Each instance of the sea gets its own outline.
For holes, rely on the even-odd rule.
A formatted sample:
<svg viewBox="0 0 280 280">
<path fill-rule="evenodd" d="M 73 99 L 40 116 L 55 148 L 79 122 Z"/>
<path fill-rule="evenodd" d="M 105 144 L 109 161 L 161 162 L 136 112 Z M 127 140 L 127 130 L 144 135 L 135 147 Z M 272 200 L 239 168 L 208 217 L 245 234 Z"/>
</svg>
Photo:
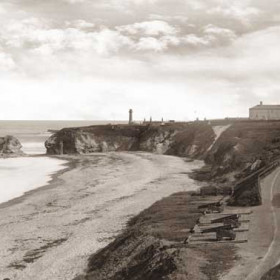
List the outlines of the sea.
<svg viewBox="0 0 280 280">
<path fill-rule="evenodd" d="M 67 161 L 44 156 L 46 155 L 46 151 L 44 143 L 52 134 L 52 132 L 68 127 L 77 127 L 111 123 L 120 123 L 122 122 L 99 121 L 0 121 L 0 137 L 11 135 L 16 137 L 21 142 L 23 152 L 30 157 L 25 157 L 0 159 L 0 203 L 6 202 L 17 197 L 21 196 L 26 192 L 45 185 L 52 179 L 52 175 L 58 171 L 66 168 Z"/>
<path fill-rule="evenodd" d="M 32 155 L 45 154 L 46 150 L 44 144 L 44 143 L 51 135 L 53 131 L 59 130 L 63 128 L 70 127 L 77 127 L 112 123 L 114 122 L 108 121 L 0 121 L 0 137 L 8 135 L 16 136 L 23 146 L 22 150 L 27 154 Z"/>
</svg>

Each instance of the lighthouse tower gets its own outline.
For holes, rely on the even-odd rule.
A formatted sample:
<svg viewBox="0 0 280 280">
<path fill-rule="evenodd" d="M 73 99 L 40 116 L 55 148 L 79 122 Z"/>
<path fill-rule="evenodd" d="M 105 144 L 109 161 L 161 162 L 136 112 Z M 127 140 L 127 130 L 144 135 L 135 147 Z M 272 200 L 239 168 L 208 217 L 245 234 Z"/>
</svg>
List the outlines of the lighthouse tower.
<svg viewBox="0 0 280 280">
<path fill-rule="evenodd" d="M 132 124 L 133 122 L 133 111 L 131 108 L 129 111 L 129 124 Z"/>
</svg>

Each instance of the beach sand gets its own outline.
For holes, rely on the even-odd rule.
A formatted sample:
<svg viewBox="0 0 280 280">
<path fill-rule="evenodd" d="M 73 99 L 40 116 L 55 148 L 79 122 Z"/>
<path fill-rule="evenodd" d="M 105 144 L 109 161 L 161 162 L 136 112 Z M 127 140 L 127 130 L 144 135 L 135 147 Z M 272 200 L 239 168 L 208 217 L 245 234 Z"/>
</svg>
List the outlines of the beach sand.
<svg viewBox="0 0 280 280">
<path fill-rule="evenodd" d="M 108 153 L 83 156 L 61 156 L 57 158 L 69 161 L 68 168 L 57 173 L 49 185 L 32 191 L 21 197 L 0 205 L 0 269 L 2 278 L 27 280 L 72 279 L 86 268 L 88 256 L 107 245 L 125 226 L 128 220 L 156 201 L 175 192 L 193 190 L 198 188 L 194 181 L 188 178 L 187 174 L 191 169 L 202 167 L 202 162 L 187 162 L 182 158 L 144 153 Z"/>
</svg>

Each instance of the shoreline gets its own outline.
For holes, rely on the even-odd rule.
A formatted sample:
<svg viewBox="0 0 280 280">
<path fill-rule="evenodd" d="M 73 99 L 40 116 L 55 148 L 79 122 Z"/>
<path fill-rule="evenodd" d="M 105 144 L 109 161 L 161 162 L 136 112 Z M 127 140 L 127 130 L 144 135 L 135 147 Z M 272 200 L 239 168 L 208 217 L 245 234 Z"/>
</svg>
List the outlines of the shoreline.
<svg viewBox="0 0 280 280">
<path fill-rule="evenodd" d="M 66 167 L 62 169 L 57 171 L 54 171 L 54 173 L 47 175 L 51 178 L 44 185 L 25 192 L 21 195 L 18 197 L 13 198 L 7 201 L 3 202 L 0 203 L 0 209 L 1 209 L 12 206 L 12 205 L 17 204 L 21 202 L 26 198 L 36 192 L 38 192 L 46 189 L 50 187 L 59 176 L 65 172 L 69 171 L 74 168 L 75 168 L 75 160 L 71 159 L 62 158 L 58 156 L 51 156 L 43 154 L 44 155 L 30 155 L 20 156 L 26 158 L 26 157 L 33 158 L 39 158 L 44 157 L 53 158 L 61 160 L 67 160 L 68 162 L 62 164 L 61 166 L 65 166 Z M 15 158 L 19 158 L 17 157 L 12 157 Z"/>
<path fill-rule="evenodd" d="M 104 244 L 95 252 L 88 255 L 83 264 L 89 268 L 87 268 L 92 273 L 91 263 L 99 262 L 99 258 L 105 253 L 114 256 L 116 252 L 112 248 L 116 242 L 125 238 L 130 245 L 125 245 L 124 249 L 133 246 L 134 242 L 129 236 L 135 232 L 142 232 L 139 237 L 143 243 L 152 241 L 159 245 L 157 254 L 170 250 L 174 253 L 182 255 L 186 263 L 186 267 L 180 262 L 180 258 L 174 258 L 168 255 L 168 259 L 172 260 L 179 268 L 177 272 L 184 273 L 184 270 L 189 270 L 191 277 L 184 279 L 199 280 L 204 278 L 196 278 L 196 273 L 202 277 L 211 275 L 215 279 L 222 275 L 222 279 L 239 279 L 230 276 L 237 268 L 238 263 L 244 263 L 244 249 L 238 245 L 228 244 L 224 245 L 218 244 L 210 244 L 201 246 L 193 245 L 185 247 L 182 236 L 187 238 L 189 229 L 195 225 L 198 215 L 192 208 L 186 208 L 182 213 L 182 206 L 176 204 L 176 201 L 184 200 L 189 204 L 198 206 L 201 201 L 211 199 L 211 195 L 203 198 L 191 195 L 192 191 L 186 191 L 184 192 L 173 192 L 169 195 L 147 206 L 145 209 L 130 216 L 125 226 L 112 237 L 105 237 Z M 52 177 L 47 184 L 41 187 L 28 191 L 21 196 L 0 204 L 0 211 L 15 207 L 19 204 L 35 196 L 47 195 L 52 190 L 54 190 L 65 183 L 60 177 L 78 168 L 90 168 L 92 165 L 88 159 L 103 157 L 105 158 L 109 155 L 102 154 L 74 155 L 69 155 L 53 156 L 45 155 L 43 156 L 68 161 L 63 164 L 64 168 L 50 175 Z M 156 235 L 150 233 L 141 227 L 153 227 L 155 222 L 162 226 L 163 239 L 158 237 L 160 233 Z M 164 205 L 169 205 L 170 211 L 177 214 L 170 220 L 158 220 L 160 215 L 168 217 L 168 211 L 163 215 L 159 213 L 165 212 Z M 56 246 L 67 241 L 71 236 L 66 236 L 63 234 L 58 236 L 54 241 L 56 245 L 46 245 L 51 247 Z M 96 273 L 93 278 L 81 274 L 75 280 L 104 280 L 115 278 L 98 278 Z M 182 232 L 178 234 L 173 232 L 172 237 L 170 231 L 165 226 L 169 227 L 169 223 L 175 223 L 176 227 L 181 227 Z M 192 179 L 195 183 L 198 191 L 207 183 L 196 181 Z M 191 178 L 196 168 L 191 171 L 183 172 L 184 176 Z M 183 216 L 191 221 L 182 226 L 180 220 Z M 194 256 L 202 260 L 195 264 L 192 259 Z M 152 157 L 157 155 L 142 153 L 147 157 Z M 194 163 L 183 158 L 179 158 L 187 163 Z M 161 205 L 163 205 L 162 210 L 153 210 Z M 175 235 L 179 236 L 177 241 L 173 241 Z M 151 220 L 144 225 L 141 221 Z M 86 222 L 88 218 L 83 218 L 82 224 Z M 42 157 L 41 155 L 30 156 L 33 157 Z M 196 268 L 194 273 L 193 269 L 190 265 Z M 240 209 L 240 207 L 234 207 L 234 209 Z M 113 260 L 107 260 L 109 264 Z M 141 152 L 137 154 L 141 157 Z M 90 260 L 88 265 L 87 258 Z M 126 153 L 132 155 L 135 153 Z M 131 279 L 129 278 L 120 278 L 123 279 Z M 124 255 L 124 259 L 128 257 Z M 177 221 L 180 224 L 176 225 Z M 122 255 L 122 252 L 117 253 Z M 220 256 L 224 257 L 221 260 Z M 91 238 L 87 241 L 90 242 Z M 73 277 L 68 279 L 74 279 Z"/>
<path fill-rule="evenodd" d="M 69 262 L 74 264 L 73 270 L 77 264 L 76 257 L 75 246 L 77 246 L 77 250 L 84 250 L 89 252 L 88 257 L 92 251 L 88 245 L 95 246 L 97 250 L 103 248 L 113 240 L 116 235 L 120 233 L 118 228 L 120 228 L 122 233 L 126 224 L 116 226 L 112 225 L 114 232 L 110 233 L 105 230 L 104 233 L 98 233 L 99 237 L 94 241 L 91 236 L 82 239 L 87 245 L 78 248 L 81 242 L 80 236 L 92 232 L 105 225 L 112 223 L 111 214 L 107 215 L 108 207 L 112 209 L 113 213 L 117 213 L 119 204 L 123 212 L 129 214 L 132 209 L 133 216 L 150 206 L 149 200 L 157 201 L 160 199 L 153 198 L 154 195 L 159 196 L 166 196 L 164 192 L 168 195 L 176 191 L 172 190 L 158 191 L 157 187 L 164 183 L 170 186 L 170 183 L 166 183 L 161 176 L 165 176 L 165 161 L 178 162 L 183 162 L 183 159 L 168 156 L 164 156 L 142 153 L 137 154 L 131 153 L 113 153 L 108 155 L 102 154 L 97 154 L 81 156 L 51 156 L 57 159 L 67 160 L 65 168 L 52 175 L 52 178 L 47 185 L 37 188 L 26 193 L 22 196 L 1 204 L 0 206 L 1 216 L 7 220 L 3 225 L 9 223 L 14 232 L 18 232 L 26 231 L 24 240 L 19 243 L 16 250 L 27 250 L 20 244 L 31 243 L 28 247 L 26 254 L 35 255 L 32 259 L 31 263 L 26 263 L 26 257 L 23 257 L 10 255 L 10 260 L 5 260 L 6 264 L 10 263 L 15 275 L 9 275 L 9 269 L 4 276 L 12 279 L 27 279 L 32 276 L 29 275 L 25 277 L 25 266 L 34 266 L 34 274 L 38 267 L 52 265 L 54 264 L 48 258 L 48 254 L 57 251 L 56 255 L 60 257 L 61 266 L 67 265 L 68 261 L 64 258 L 70 258 Z M 114 192 L 115 180 L 122 180 L 122 176 L 115 177 L 119 172 L 120 167 L 122 171 L 129 174 L 130 168 L 135 171 L 137 168 L 126 167 L 135 162 L 135 157 L 138 158 L 141 167 L 150 172 L 151 179 L 143 181 L 142 177 L 138 176 L 143 187 L 143 190 L 136 191 L 134 195 L 124 194 L 118 198 L 114 198 L 115 194 Z M 96 208 L 92 204 L 101 200 L 90 198 L 93 194 L 95 196 L 102 190 L 110 191 L 109 186 L 113 188 L 106 200 L 108 201 L 100 208 L 101 205 Z M 182 187 L 185 185 L 183 178 L 188 178 L 182 169 L 178 174 L 176 165 L 172 176 L 175 178 L 170 178 L 179 191 L 176 181 L 180 180 Z M 50 246 L 54 249 L 50 249 L 45 253 L 43 252 L 38 261 L 35 252 L 39 250 L 43 235 L 45 240 L 52 240 L 51 246 L 47 241 L 46 247 Z M 163 171 L 159 173 L 151 171 L 148 163 L 154 161 L 156 165 L 158 160 L 160 160 L 160 167 L 163 163 Z M 88 193 L 88 187 L 86 187 L 89 183 L 94 181 L 98 184 L 102 184 L 102 189 L 94 187 L 92 195 Z M 147 191 L 145 185 L 145 181 L 151 183 L 151 192 L 154 187 L 154 192 L 145 199 L 141 198 Z M 43 230 L 46 224 L 42 224 L 44 217 L 53 216 L 51 224 L 48 225 L 48 231 Z M 99 181 L 107 173 L 113 182 L 105 188 L 106 182 Z M 100 161 L 107 165 L 107 160 L 116 169 L 114 170 L 108 166 L 107 170 L 103 170 L 103 166 L 99 167 Z M 79 260 L 79 266 L 87 266 L 87 257 L 82 253 L 83 257 Z M 6 236 L 5 246 L 7 250 L 13 238 Z M 139 205 L 139 202 L 135 202 L 137 206 L 135 209 L 134 200 L 134 196 L 139 196 L 138 200 L 143 202 L 145 206 Z M 14 224 L 14 220 L 23 219 L 29 222 L 26 224 L 21 222 Z M 196 166 L 196 163 L 184 163 L 181 168 L 184 166 Z M 23 241 L 30 240 L 31 236 L 40 238 L 33 241 Z M 129 220 L 130 216 L 123 216 L 122 220 Z M 49 279 L 47 275 L 47 269 L 46 270 L 46 276 L 38 279 Z M 66 279 L 73 279 L 75 275 L 73 273 L 73 277 L 68 275 Z M 105 221 L 99 217 L 101 213 L 104 215 Z M 78 207 L 84 209 L 78 211 L 74 210 Z M 79 176 L 83 178 L 81 183 L 79 183 Z M 49 226 L 53 226 L 57 224 L 52 231 Z M 58 232 L 56 234 L 50 233 L 54 230 Z M 98 178 L 96 171 L 101 172 Z M 16 213 L 20 210 L 20 217 Z M 38 216 L 39 220 L 32 220 Z M 65 268 L 64 273 L 70 270 Z M 6 217 L 5 212 L 11 217 Z M 64 256 L 66 251 L 69 256 Z M 16 230 L 15 227 L 23 228 Z M 19 272 L 20 278 L 16 277 Z M 0 234 L 2 229 L 0 223 Z M 88 174 L 95 174 L 93 177 Z M 131 183 L 135 182 L 132 178 Z M 130 192 L 130 186 L 127 190 Z M 73 198 L 69 200 L 68 196 Z M 123 190 L 123 183 L 121 183 L 122 188 Z M 36 204 L 40 205 L 39 209 Z M 138 207 L 141 211 L 137 211 Z M 94 214 L 86 214 L 91 212 Z M 115 222 L 119 222 L 114 218 Z M 70 232 L 67 228 L 71 228 Z M 36 231 L 39 231 L 37 235 Z"/>
</svg>

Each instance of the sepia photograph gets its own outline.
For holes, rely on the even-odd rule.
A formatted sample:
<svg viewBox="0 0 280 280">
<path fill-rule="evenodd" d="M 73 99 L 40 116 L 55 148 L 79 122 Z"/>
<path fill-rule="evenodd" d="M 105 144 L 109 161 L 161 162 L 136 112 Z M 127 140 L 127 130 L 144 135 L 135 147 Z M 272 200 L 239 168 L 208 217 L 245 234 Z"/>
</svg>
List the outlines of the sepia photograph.
<svg viewBox="0 0 280 280">
<path fill-rule="evenodd" d="M 0 0 L 0 280 L 280 280 L 280 0 L 30 0 Z"/>
</svg>

